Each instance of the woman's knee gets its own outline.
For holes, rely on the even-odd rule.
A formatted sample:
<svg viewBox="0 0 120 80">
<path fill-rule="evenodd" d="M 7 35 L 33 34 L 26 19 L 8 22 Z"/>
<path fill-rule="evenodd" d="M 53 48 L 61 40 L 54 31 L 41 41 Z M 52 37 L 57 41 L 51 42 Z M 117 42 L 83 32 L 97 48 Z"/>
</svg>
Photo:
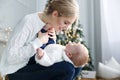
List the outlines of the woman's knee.
<svg viewBox="0 0 120 80">
<path fill-rule="evenodd" d="M 60 78 L 66 78 L 61 80 L 72 80 L 75 73 L 75 69 L 73 65 L 73 64 L 70 63 L 65 61 L 63 61 L 61 62 L 56 63 L 50 67 L 50 70 L 52 70 L 52 69 L 58 73 L 58 75 L 59 75 L 63 76 Z"/>
<path fill-rule="evenodd" d="M 75 74 L 75 69 L 73 65 L 74 64 L 72 64 L 68 62 L 64 62 L 66 61 L 62 62 L 62 65 L 60 65 L 64 68 L 62 68 L 65 72 L 65 74 L 72 76 Z"/>
</svg>

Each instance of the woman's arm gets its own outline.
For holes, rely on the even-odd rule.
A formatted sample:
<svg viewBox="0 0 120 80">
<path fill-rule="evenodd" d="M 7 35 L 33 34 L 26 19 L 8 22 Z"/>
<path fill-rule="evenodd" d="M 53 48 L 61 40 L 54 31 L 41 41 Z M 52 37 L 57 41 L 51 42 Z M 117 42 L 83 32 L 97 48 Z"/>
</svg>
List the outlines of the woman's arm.
<svg viewBox="0 0 120 80">
<path fill-rule="evenodd" d="M 12 33 L 12 38 L 10 39 L 8 47 L 8 58 L 7 60 L 9 64 L 15 64 L 21 62 L 28 61 L 30 57 L 34 55 L 36 53 L 36 49 L 42 45 L 42 41 L 41 43 L 40 40 L 37 38 L 29 43 L 26 43 L 27 40 L 33 32 L 33 28 L 31 23 L 31 19 L 30 16 L 26 16 L 16 28 L 13 34 Z"/>
</svg>

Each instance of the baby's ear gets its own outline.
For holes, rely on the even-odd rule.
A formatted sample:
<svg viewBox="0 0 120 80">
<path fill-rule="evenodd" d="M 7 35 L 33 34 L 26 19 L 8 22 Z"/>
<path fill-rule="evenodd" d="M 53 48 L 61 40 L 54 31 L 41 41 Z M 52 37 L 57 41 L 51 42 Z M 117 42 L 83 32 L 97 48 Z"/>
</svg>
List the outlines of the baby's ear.
<svg viewBox="0 0 120 80">
<path fill-rule="evenodd" d="M 72 56 L 72 54 L 68 52 L 66 54 L 70 59 Z"/>
</svg>

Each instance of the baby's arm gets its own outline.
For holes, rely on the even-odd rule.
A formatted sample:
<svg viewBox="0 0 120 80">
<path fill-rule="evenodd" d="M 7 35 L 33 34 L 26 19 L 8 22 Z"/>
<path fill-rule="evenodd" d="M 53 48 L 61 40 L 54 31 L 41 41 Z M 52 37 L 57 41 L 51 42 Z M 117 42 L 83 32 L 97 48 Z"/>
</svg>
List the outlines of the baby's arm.
<svg viewBox="0 0 120 80">
<path fill-rule="evenodd" d="M 52 58 L 48 55 L 46 53 L 43 49 L 39 48 L 38 47 L 37 52 L 35 56 L 35 58 L 36 62 L 40 64 L 41 65 L 46 66 L 50 66 L 54 64 L 54 59 L 50 59 Z"/>
</svg>

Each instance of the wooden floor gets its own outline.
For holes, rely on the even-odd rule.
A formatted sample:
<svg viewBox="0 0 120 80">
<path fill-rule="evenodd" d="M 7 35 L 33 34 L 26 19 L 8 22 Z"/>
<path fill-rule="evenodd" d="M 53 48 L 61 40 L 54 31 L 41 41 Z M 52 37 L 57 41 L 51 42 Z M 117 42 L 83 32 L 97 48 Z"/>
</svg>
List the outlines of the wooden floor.
<svg viewBox="0 0 120 80">
<path fill-rule="evenodd" d="M 5 79 L 5 80 L 9 80 L 7 76 Z M 3 80 L 1 76 L 0 75 L 0 80 Z"/>
<path fill-rule="evenodd" d="M 117 79 L 77 79 L 80 80 L 120 80 L 120 78 L 115 78 Z"/>
<path fill-rule="evenodd" d="M 120 80 L 120 78 L 111 79 L 107 79 L 97 78 L 91 79 L 93 78 L 78 78 L 75 80 Z"/>
<path fill-rule="evenodd" d="M 80 79 L 82 78 L 78 78 L 75 80 L 120 80 L 120 78 L 112 79 L 103 79 L 99 78 L 97 79 L 93 78 L 95 79 L 89 78 L 84 78 Z M 2 77 L 0 75 L 0 80 L 2 80 Z M 7 80 L 8 80 L 8 78 L 4 79 Z"/>
<path fill-rule="evenodd" d="M 78 79 L 81 80 L 120 80 L 120 78 L 118 79 Z"/>
</svg>

